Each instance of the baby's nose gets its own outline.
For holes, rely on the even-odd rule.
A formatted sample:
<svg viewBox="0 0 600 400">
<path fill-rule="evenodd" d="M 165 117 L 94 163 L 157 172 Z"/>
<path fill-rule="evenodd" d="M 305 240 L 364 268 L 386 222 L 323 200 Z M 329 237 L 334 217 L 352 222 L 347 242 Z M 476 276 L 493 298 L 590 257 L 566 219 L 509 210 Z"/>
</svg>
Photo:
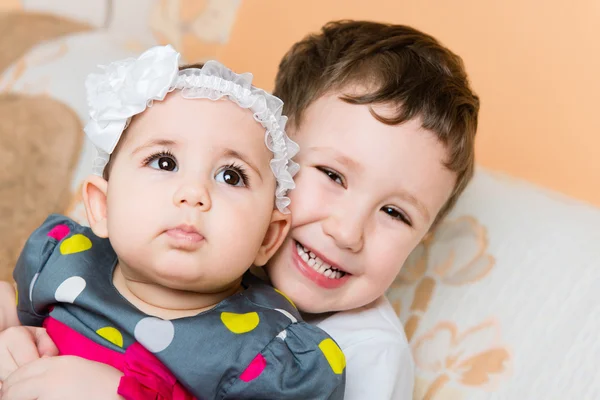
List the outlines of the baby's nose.
<svg viewBox="0 0 600 400">
<path fill-rule="evenodd" d="M 211 201 L 209 193 L 205 186 L 196 184 L 186 184 L 179 188 L 174 195 L 174 204 L 177 206 L 181 206 L 185 205 L 191 207 L 198 207 L 204 211 L 208 211 L 211 206 Z"/>
</svg>

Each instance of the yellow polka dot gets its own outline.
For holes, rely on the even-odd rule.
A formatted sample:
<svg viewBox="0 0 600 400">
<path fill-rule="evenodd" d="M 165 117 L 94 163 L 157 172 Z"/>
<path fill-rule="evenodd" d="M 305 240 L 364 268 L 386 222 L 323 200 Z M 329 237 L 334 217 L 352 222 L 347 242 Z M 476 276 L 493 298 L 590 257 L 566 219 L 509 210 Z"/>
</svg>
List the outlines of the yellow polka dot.
<svg viewBox="0 0 600 400">
<path fill-rule="evenodd" d="M 117 329 L 113 327 L 108 326 L 99 329 L 95 332 L 100 336 L 119 347 L 123 348 L 123 338 L 121 333 Z"/>
<path fill-rule="evenodd" d="M 257 313 L 253 312 L 242 314 L 233 313 L 225 312 L 221 312 L 221 320 L 226 327 L 233 333 L 240 334 L 249 332 L 253 330 L 258 326 L 259 322 L 259 317 Z"/>
<path fill-rule="evenodd" d="M 297 308 L 292 300 L 284 293 L 277 289 L 274 289 L 275 291 L 281 295 L 295 308 Z"/>
<path fill-rule="evenodd" d="M 335 374 L 341 374 L 344 370 L 346 363 L 345 357 L 343 353 L 336 343 L 332 339 L 328 338 L 320 342 L 319 347 L 325 356 L 330 366 Z"/>
<path fill-rule="evenodd" d="M 90 249 L 92 246 L 90 239 L 85 236 L 81 234 L 76 234 L 71 237 L 63 241 L 60 246 L 60 250 L 61 254 L 66 255 L 85 251 Z"/>
</svg>

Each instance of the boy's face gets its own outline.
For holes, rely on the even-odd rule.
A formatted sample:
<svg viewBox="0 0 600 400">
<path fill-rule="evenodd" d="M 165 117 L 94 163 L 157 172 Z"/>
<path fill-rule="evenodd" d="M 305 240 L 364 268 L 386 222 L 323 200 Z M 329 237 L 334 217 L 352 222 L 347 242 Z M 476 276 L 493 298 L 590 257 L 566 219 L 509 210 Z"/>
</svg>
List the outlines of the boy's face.
<svg viewBox="0 0 600 400">
<path fill-rule="evenodd" d="M 368 304 L 383 294 L 395 278 L 407 257 L 427 233 L 437 214 L 452 192 L 456 176 L 444 166 L 446 150 L 433 133 L 423 130 L 416 119 L 396 126 L 385 125 L 374 118 L 366 105 L 351 105 L 340 100 L 337 95 L 328 95 L 319 99 L 309 107 L 299 128 L 292 136 L 302 149 L 296 159 L 302 167 L 296 178 L 296 188 L 291 193 L 292 228 L 286 241 L 266 268 L 275 287 L 283 291 L 305 312 L 314 313 L 352 309 Z M 390 115 L 390 108 L 374 106 L 375 111 L 382 116 Z"/>
<path fill-rule="evenodd" d="M 274 205 L 275 179 L 269 165 L 272 154 L 264 144 L 264 128 L 253 119 L 251 112 L 227 100 L 185 99 L 178 93 L 174 93 L 136 117 L 123 137 L 110 172 L 107 194 L 108 236 L 119 257 L 123 272 L 131 279 L 160 284 L 170 288 L 211 293 L 226 289 L 237 281 L 254 261 L 270 223 Z"/>
</svg>

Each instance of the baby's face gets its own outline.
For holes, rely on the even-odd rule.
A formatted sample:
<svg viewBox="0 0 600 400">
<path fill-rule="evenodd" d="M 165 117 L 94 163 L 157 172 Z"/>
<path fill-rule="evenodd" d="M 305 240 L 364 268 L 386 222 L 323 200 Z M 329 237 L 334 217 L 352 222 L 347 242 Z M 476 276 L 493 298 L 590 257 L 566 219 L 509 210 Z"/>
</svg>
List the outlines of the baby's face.
<svg viewBox="0 0 600 400">
<path fill-rule="evenodd" d="M 353 309 L 369 303 L 384 293 L 396 276 L 407 257 L 428 231 L 437 214 L 452 192 L 455 180 L 455 175 L 443 166 L 447 151 L 433 133 L 420 129 L 420 123 L 414 120 L 398 126 L 389 126 L 378 121 L 370 114 L 368 106 L 347 104 L 335 96 L 324 96 L 310 106 L 298 131 L 291 136 L 301 147 L 297 160 L 302 167 L 296 178 L 296 189 L 291 192 L 292 227 L 287 240 L 267 267 L 274 286 L 286 293 L 303 311 L 315 313 Z M 375 107 L 376 113 L 386 116 L 390 111 L 384 107 Z"/>
<path fill-rule="evenodd" d="M 178 93 L 172 93 L 135 118 L 124 135 L 114 159 L 109 179 L 107 200 L 108 236 L 119 258 L 123 271 L 132 279 L 160 284 L 173 289 L 191 290 L 209 293 L 223 290 L 234 284 L 254 261 L 268 228 L 274 205 L 275 179 L 269 165 L 272 154 L 265 145 L 263 127 L 253 119 L 251 112 L 227 100 L 185 99 Z"/>
</svg>

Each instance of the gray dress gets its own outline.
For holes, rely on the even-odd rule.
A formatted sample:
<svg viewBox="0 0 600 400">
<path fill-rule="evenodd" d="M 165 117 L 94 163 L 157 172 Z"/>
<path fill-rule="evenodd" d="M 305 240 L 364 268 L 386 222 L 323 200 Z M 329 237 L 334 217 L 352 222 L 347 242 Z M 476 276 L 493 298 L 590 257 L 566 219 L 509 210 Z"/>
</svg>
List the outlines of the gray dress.
<svg viewBox="0 0 600 400">
<path fill-rule="evenodd" d="M 123 353 L 134 343 L 138 342 L 164 364 L 187 390 L 200 399 L 343 399 L 345 379 L 345 358 L 337 345 L 324 331 L 301 320 L 299 312 L 283 294 L 248 273 L 243 280 L 244 290 L 220 303 L 216 307 L 194 316 L 170 320 L 148 316 L 129 303 L 114 287 L 111 278 L 118 259 L 108 240 L 99 238 L 88 229 L 61 215 L 51 215 L 29 238 L 15 268 L 14 276 L 18 286 L 18 316 L 24 325 L 40 326 L 48 315 L 95 342 L 112 350 Z M 259 357 L 261 362 L 257 370 L 256 361 Z"/>
</svg>

